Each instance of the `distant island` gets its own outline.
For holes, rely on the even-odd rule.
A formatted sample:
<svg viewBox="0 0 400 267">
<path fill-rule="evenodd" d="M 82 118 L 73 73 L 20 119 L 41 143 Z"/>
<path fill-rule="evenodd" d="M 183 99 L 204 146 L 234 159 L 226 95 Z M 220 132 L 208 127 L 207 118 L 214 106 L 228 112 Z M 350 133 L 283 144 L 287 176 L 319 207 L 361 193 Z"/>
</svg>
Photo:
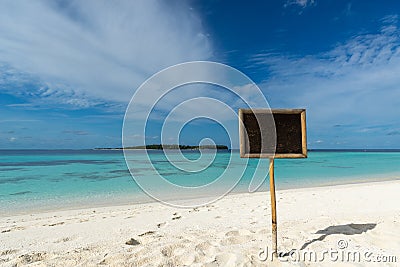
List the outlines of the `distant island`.
<svg viewBox="0 0 400 267">
<path fill-rule="evenodd" d="M 177 149 L 184 150 L 192 150 L 207 149 L 228 150 L 228 147 L 225 145 L 207 145 L 193 146 L 187 145 L 167 144 L 152 144 L 150 145 L 140 146 L 136 146 L 121 148 L 95 148 L 95 150 L 110 150 L 135 149 L 141 149 L 158 150 L 162 150 L 166 149 L 167 150 L 179 150 Z"/>
</svg>

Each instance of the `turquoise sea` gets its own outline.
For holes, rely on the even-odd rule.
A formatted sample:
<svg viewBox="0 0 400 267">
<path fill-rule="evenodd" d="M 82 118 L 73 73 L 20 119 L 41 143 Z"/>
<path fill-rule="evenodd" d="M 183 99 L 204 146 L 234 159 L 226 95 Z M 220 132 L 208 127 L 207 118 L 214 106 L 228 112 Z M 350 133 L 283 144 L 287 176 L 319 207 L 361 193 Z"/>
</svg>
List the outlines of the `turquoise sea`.
<svg viewBox="0 0 400 267">
<path fill-rule="evenodd" d="M 154 200 L 146 195 L 135 182 L 130 174 L 122 151 L 116 150 L 0 150 L 0 215 L 5 215 L 38 211 L 65 209 L 80 207 L 91 207 L 111 205 L 140 203 Z M 275 159 L 275 173 L 277 190 L 282 189 L 389 180 L 400 179 L 400 151 L 383 152 L 337 151 L 310 151 L 307 159 Z M 188 172 L 180 170 L 170 164 L 162 151 L 150 151 L 149 155 L 156 170 L 168 181 L 184 186 L 200 186 L 208 183 L 219 177 L 226 169 L 231 158 L 229 168 L 233 169 L 232 179 L 241 179 L 231 193 L 248 192 L 249 183 L 254 174 L 261 180 L 266 175 L 268 167 L 268 160 L 260 160 L 261 171 L 255 172 L 259 159 L 241 159 L 237 151 L 216 153 L 215 157 L 210 166 L 199 172 Z M 148 179 L 153 179 L 152 172 L 145 160 L 147 156 L 145 151 L 130 151 L 128 158 L 130 167 L 135 169 L 135 174 Z M 195 151 L 188 151 L 183 153 L 186 158 L 193 160 L 193 164 L 203 164 L 195 159 L 199 159 L 200 153 Z M 268 191 L 268 179 L 261 186 L 258 191 Z M 191 196 L 171 196 L 176 198 L 183 197 L 199 197 L 191 194 Z M 239 171 L 235 172 L 235 168 L 245 170 L 243 174 Z M 157 190 L 163 191 L 162 187 Z"/>
</svg>

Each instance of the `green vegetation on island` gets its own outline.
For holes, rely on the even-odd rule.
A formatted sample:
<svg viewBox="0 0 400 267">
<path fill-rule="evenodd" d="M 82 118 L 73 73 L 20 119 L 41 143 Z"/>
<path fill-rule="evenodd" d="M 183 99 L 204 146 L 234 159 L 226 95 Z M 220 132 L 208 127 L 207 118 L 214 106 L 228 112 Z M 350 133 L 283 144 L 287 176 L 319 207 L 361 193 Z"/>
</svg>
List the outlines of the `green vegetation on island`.
<svg viewBox="0 0 400 267">
<path fill-rule="evenodd" d="M 165 150 L 163 149 L 170 150 L 178 150 L 176 149 L 185 150 L 192 150 L 207 149 L 228 150 L 228 147 L 225 145 L 205 145 L 195 146 L 187 145 L 167 144 L 152 144 L 150 145 L 140 146 L 136 146 L 121 148 L 94 148 L 97 150 L 106 150 L 113 149 L 117 150 L 124 149 L 142 149 L 161 150 Z"/>
</svg>

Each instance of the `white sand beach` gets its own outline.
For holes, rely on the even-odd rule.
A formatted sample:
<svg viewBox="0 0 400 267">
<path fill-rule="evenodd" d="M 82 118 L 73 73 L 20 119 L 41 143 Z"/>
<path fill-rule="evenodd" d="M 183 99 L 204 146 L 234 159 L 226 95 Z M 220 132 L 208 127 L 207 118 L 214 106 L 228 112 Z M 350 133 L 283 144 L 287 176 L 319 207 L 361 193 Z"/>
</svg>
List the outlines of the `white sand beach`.
<svg viewBox="0 0 400 267">
<path fill-rule="evenodd" d="M 219 201 L 204 207 L 193 209 L 179 209 L 156 203 L 37 213 L 0 218 L 0 266 L 265 266 L 398 266 L 400 261 L 400 181 L 382 182 L 287 190 L 277 191 L 278 233 L 278 247 L 283 253 L 293 251 L 272 263 L 270 257 L 265 261 L 265 253 L 261 253 L 267 246 L 270 254 L 271 245 L 270 197 L 268 192 L 232 195 L 226 197 Z"/>
</svg>

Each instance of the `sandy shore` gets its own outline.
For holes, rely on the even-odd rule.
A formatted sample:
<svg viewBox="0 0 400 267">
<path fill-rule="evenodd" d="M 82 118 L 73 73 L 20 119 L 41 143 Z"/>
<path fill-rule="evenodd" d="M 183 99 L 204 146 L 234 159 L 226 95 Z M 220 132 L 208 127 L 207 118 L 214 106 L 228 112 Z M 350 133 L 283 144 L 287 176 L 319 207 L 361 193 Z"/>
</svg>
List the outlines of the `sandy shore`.
<svg viewBox="0 0 400 267">
<path fill-rule="evenodd" d="M 283 257 L 271 264 L 270 257 L 271 230 L 269 193 L 240 194 L 228 196 L 213 204 L 195 209 L 177 209 L 157 203 L 62 211 L 5 217 L 0 218 L 0 266 L 186 266 L 293 266 L 365 266 L 368 261 L 368 266 L 400 266 L 400 181 L 384 182 L 277 191 L 278 207 L 278 245 Z M 397 261 L 397 263 L 382 263 L 382 261 Z M 268 246 L 268 253 L 263 252 Z"/>
</svg>

